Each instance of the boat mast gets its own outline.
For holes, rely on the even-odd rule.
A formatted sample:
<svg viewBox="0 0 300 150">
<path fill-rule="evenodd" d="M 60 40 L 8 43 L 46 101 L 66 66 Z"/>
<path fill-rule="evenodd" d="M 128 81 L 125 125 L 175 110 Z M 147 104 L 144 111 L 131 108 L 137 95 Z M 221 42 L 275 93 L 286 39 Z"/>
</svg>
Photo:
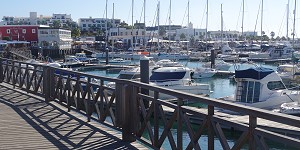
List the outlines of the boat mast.
<svg viewBox="0 0 300 150">
<path fill-rule="evenodd" d="M 222 3 L 221 5 L 221 45 L 222 47 L 223 39 L 223 16 Z"/>
<path fill-rule="evenodd" d="M 108 23 L 107 10 L 107 4 L 108 0 L 106 0 L 106 9 L 105 7 L 106 21 L 105 27 L 106 33 L 106 42 L 105 43 L 106 49 L 108 45 L 107 44 L 108 38 L 107 40 L 108 36 L 108 32 L 107 34 L 108 27 Z"/>
<path fill-rule="evenodd" d="M 208 38 L 208 34 L 207 36 L 208 30 L 207 32 L 208 22 L 208 0 L 207 1 L 207 6 L 206 19 L 206 34 L 205 39 L 206 37 L 206 51 L 208 51 L 208 40 L 207 42 Z"/>
<path fill-rule="evenodd" d="M 133 42 L 134 39 L 134 32 L 133 34 L 134 27 L 133 18 L 133 14 L 134 10 L 133 12 L 134 8 L 134 0 L 132 0 L 132 32 L 131 30 L 132 35 L 132 39 L 131 43 L 132 51 L 133 52 L 135 47 L 133 45 L 134 40 Z"/>
<path fill-rule="evenodd" d="M 289 38 L 288 39 L 289 35 L 288 33 L 289 31 L 289 4 L 290 0 L 288 0 L 287 9 L 287 19 L 286 17 L 287 21 L 286 36 L 287 41 Z"/>
<path fill-rule="evenodd" d="M 146 0 L 144 0 L 144 35 L 143 39 L 144 37 L 143 42 L 144 47 L 146 50 L 146 21 L 145 17 L 146 11 Z"/>
<path fill-rule="evenodd" d="M 189 33 L 190 28 L 189 25 L 190 21 L 189 23 L 189 5 L 190 1 L 188 0 L 188 17 L 187 15 L 188 19 L 187 30 L 187 42 L 188 40 L 187 45 L 187 52 L 189 50 L 189 46 L 190 42 Z"/>
<path fill-rule="evenodd" d="M 115 27 L 115 23 L 114 14 L 114 2 L 113 5 L 113 12 L 112 17 L 113 25 L 113 29 Z M 112 52 L 114 49 L 114 39 L 112 37 Z"/>
<path fill-rule="evenodd" d="M 105 11 L 106 17 L 105 21 L 106 19 L 105 28 L 105 44 L 106 58 L 106 64 L 108 64 L 108 31 L 107 33 L 108 29 L 108 25 L 107 10 L 107 4 L 108 0 L 106 0 L 106 4 Z"/>
<path fill-rule="evenodd" d="M 243 0 L 242 7 L 243 7 L 242 10 L 243 8 L 242 13 L 242 28 L 241 26 L 242 32 L 242 40 L 244 36 L 244 25 L 243 27 L 244 23 L 244 0 Z"/>
<path fill-rule="evenodd" d="M 261 46 L 261 51 L 262 49 L 263 35 L 263 0 L 260 2 L 262 3 L 261 12 L 261 41 L 260 46 L 261 44 L 260 48 Z"/>
<path fill-rule="evenodd" d="M 171 49 L 171 39 L 170 41 L 171 35 L 170 33 L 171 29 L 171 0 L 170 0 L 169 9 L 169 28 L 168 32 L 169 36 L 168 34 L 169 42 L 169 49 Z"/>
<path fill-rule="evenodd" d="M 160 49 L 160 42 L 159 44 L 160 40 L 159 42 L 160 30 L 159 20 L 160 10 L 160 1 L 158 1 L 157 8 L 157 16 L 158 30 L 158 43 L 157 41 L 158 48 L 158 52 Z"/>
<path fill-rule="evenodd" d="M 294 20 L 293 25 L 293 34 L 292 32 L 293 38 L 293 42 L 292 40 L 293 44 L 292 45 L 294 49 L 294 43 L 295 43 L 294 39 L 295 33 L 295 27 L 296 13 L 296 0 L 295 0 L 294 13 L 293 11 L 294 15 L 294 18 L 293 22 Z"/>
</svg>

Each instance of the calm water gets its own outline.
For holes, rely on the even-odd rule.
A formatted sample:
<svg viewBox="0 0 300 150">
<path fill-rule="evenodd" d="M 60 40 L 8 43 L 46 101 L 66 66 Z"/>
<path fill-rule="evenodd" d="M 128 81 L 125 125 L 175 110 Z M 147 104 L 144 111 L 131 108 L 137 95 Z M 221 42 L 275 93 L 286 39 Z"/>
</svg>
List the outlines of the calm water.
<svg viewBox="0 0 300 150">
<path fill-rule="evenodd" d="M 204 79 L 199 79 L 195 80 L 196 82 L 209 84 L 212 92 L 209 97 L 213 98 L 217 98 L 231 95 L 234 93 L 235 89 L 235 81 L 232 80 L 227 77 L 212 77 L 214 78 Z M 114 69 L 110 70 L 83 70 L 83 72 L 95 75 L 110 77 L 117 77 L 120 70 L 117 70 Z M 237 132 L 235 132 L 225 131 L 225 134 L 230 147 L 231 147 L 235 144 L 234 143 L 239 137 L 241 133 Z M 235 64 L 228 70 L 233 71 L 235 70 L 235 68 L 240 69 L 246 69 L 252 67 L 256 67 L 252 64 L 245 63 L 243 64 Z M 202 64 L 199 62 L 191 62 L 181 61 L 180 63 L 190 68 L 200 67 Z M 208 141 L 207 135 L 202 135 L 199 141 L 200 144 L 202 149 L 207 149 L 207 139 Z M 189 143 L 190 141 L 189 136 L 187 132 L 183 132 L 183 140 L 184 138 L 183 146 L 186 147 Z M 218 139 L 215 139 L 215 149 L 222 149 L 221 143 L 220 143 Z M 177 136 L 176 124 L 171 131 L 173 135 L 175 142 L 177 138 L 176 134 Z M 168 140 L 166 139 L 162 147 L 165 149 L 169 149 L 170 147 Z M 283 145 L 276 146 L 278 145 L 271 144 L 272 149 L 284 149 L 286 148 L 281 146 Z M 257 66 L 261 66 L 276 69 L 276 66 L 260 64 L 255 65 Z M 200 127 L 196 125 L 195 125 L 194 124 L 195 131 Z M 162 127 L 159 131 L 162 133 L 163 129 Z M 147 137 L 147 134 L 145 134 L 144 137 Z M 136 64 L 139 62 L 133 62 Z M 247 148 L 247 144 L 245 148 L 246 150 Z"/>
<path fill-rule="evenodd" d="M 214 98 L 218 98 L 228 96 L 233 94 L 235 90 L 235 81 L 232 80 L 227 77 L 212 77 L 214 78 L 200 79 L 199 79 L 194 80 L 198 83 L 202 83 L 209 84 L 212 92 L 209 97 Z M 120 70 L 112 69 L 110 70 L 83 70 L 83 72 L 95 75 L 110 77 L 117 77 Z M 245 63 L 241 64 L 234 64 L 229 70 L 229 71 L 233 71 L 236 69 L 234 68 L 241 69 L 246 69 L 252 67 L 256 67 L 252 64 Z M 203 64 L 200 62 L 194 62 L 180 61 L 180 63 L 190 68 L 194 68 L 199 67 Z M 276 66 L 260 64 L 256 64 L 256 66 L 261 66 L 276 69 Z M 138 62 L 133 62 L 134 64 L 138 64 Z"/>
</svg>

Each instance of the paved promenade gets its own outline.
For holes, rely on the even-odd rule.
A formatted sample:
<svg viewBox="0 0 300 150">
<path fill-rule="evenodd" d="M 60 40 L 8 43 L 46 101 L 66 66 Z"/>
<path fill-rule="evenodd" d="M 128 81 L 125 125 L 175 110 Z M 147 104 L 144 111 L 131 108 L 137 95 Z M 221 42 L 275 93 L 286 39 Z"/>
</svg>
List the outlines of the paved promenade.
<svg viewBox="0 0 300 150">
<path fill-rule="evenodd" d="M 150 149 L 137 142 L 130 143 L 121 141 L 121 133 L 111 128 L 93 121 L 87 123 L 85 117 L 73 111 L 67 112 L 67 108 L 65 108 L 55 102 L 45 103 L 43 99 L 40 97 L 30 94 L 18 89 L 13 89 L 11 85 L 0 83 L 0 149 Z"/>
</svg>

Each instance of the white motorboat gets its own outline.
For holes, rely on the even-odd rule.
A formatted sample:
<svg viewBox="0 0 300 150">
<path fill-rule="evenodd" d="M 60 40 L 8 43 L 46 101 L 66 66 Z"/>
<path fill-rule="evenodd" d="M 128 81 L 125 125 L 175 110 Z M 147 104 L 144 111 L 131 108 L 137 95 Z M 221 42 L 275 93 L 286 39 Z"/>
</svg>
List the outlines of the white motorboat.
<svg viewBox="0 0 300 150">
<path fill-rule="evenodd" d="M 195 82 L 190 78 L 191 71 L 189 68 L 183 67 L 163 67 L 161 68 L 155 69 L 152 71 L 152 75 L 150 77 L 150 84 L 153 85 L 159 86 L 172 89 L 190 93 L 200 95 L 200 94 L 204 94 L 208 95 L 210 92 L 210 88 L 208 84 L 193 83 Z M 166 98 L 170 98 L 170 96 L 165 94 L 160 94 L 160 98 L 164 99 Z"/>
<path fill-rule="evenodd" d="M 83 62 L 77 59 L 76 56 L 66 56 L 62 64 L 61 62 L 60 65 L 63 67 L 79 67 L 84 65 L 85 64 L 87 63 L 85 62 Z"/>
<path fill-rule="evenodd" d="M 182 53 L 158 53 L 156 57 L 154 56 L 152 57 L 159 59 L 159 60 L 164 59 L 180 60 L 187 60 L 189 59 L 189 55 Z"/>
<path fill-rule="evenodd" d="M 109 60 L 109 64 L 120 65 L 127 65 L 131 63 L 131 60 L 127 60 L 122 58 L 115 58 L 111 60 Z M 106 61 L 100 61 L 100 63 L 106 63 Z"/>
<path fill-rule="evenodd" d="M 273 70 L 268 68 L 257 67 L 259 68 L 252 68 L 245 70 L 235 70 L 235 79 L 237 83 L 236 88 L 235 95 L 226 97 L 221 99 L 228 100 L 244 105 L 251 106 L 259 108 L 268 109 L 272 110 L 281 106 L 281 104 L 289 102 L 299 102 L 299 92 L 290 90 L 288 90 L 277 73 Z"/>
<path fill-rule="evenodd" d="M 160 67 L 182 67 L 183 65 L 175 61 L 171 61 L 170 59 L 163 59 L 158 61 L 155 63 L 155 64 Z"/>
<path fill-rule="evenodd" d="M 277 68 L 277 72 L 280 77 L 284 80 L 290 80 L 295 79 L 297 75 L 296 74 L 300 72 L 300 71 L 297 65 L 287 64 L 283 64 L 285 65 L 279 65 Z"/>
<path fill-rule="evenodd" d="M 82 53 L 76 53 L 75 56 L 79 61 L 83 62 L 94 63 L 98 63 L 98 60 L 95 58 L 88 58 L 84 52 L 80 52 Z"/>
<path fill-rule="evenodd" d="M 280 107 L 279 112 L 282 113 L 293 115 L 300 115 L 300 106 L 299 102 L 291 102 L 289 103 L 283 103 Z"/>
<path fill-rule="evenodd" d="M 215 69 L 209 68 L 200 67 L 195 69 L 194 69 L 191 75 L 192 77 L 192 78 L 196 79 L 209 78 L 213 77 L 217 72 Z"/>
<path fill-rule="evenodd" d="M 222 60 L 216 60 L 215 65 L 215 69 L 221 71 L 228 71 L 229 69 L 229 68 L 233 65 Z M 206 68 L 210 68 L 211 66 L 211 62 L 208 62 L 202 65 L 202 66 Z"/>
</svg>

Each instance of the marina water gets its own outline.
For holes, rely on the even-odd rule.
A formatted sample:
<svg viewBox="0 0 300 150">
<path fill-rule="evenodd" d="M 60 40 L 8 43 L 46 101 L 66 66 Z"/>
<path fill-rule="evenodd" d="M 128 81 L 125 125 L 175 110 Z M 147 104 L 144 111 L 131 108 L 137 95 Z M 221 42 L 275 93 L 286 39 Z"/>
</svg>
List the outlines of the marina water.
<svg viewBox="0 0 300 150">
<path fill-rule="evenodd" d="M 210 85 L 211 91 L 209 97 L 214 98 L 218 98 L 233 95 L 235 90 L 235 81 L 227 76 L 223 76 L 225 77 L 216 77 L 204 79 L 196 79 L 195 82 L 200 83 L 205 83 Z M 83 68 L 78 70 L 89 74 L 90 74 L 109 77 L 117 77 L 119 74 L 120 69 L 102 70 L 97 69 L 91 70 L 87 70 Z M 229 70 L 230 71 L 245 69 L 253 67 L 265 67 L 270 68 L 276 70 L 277 66 L 278 65 L 273 65 L 245 63 L 234 63 Z M 238 132 L 224 131 L 225 134 L 229 145 L 231 148 L 234 144 L 236 140 L 237 141 L 241 133 Z M 203 63 L 201 62 L 200 62 L 178 61 L 182 64 L 187 67 L 192 68 L 201 67 Z M 208 146 L 207 143 L 208 140 L 207 135 L 202 135 L 200 139 L 199 138 L 200 147 L 203 149 L 207 149 Z M 188 133 L 184 131 L 183 134 L 183 147 L 186 147 L 189 143 L 190 141 Z M 286 147 L 282 145 L 276 145 L 276 143 L 271 143 L 269 148 L 280 149 L 286 149 Z M 215 142 L 215 149 L 222 149 L 222 147 L 220 142 L 216 137 Z M 176 124 L 171 130 L 173 134 L 174 140 L 176 141 L 177 136 Z M 163 144 L 162 148 L 167 149 L 171 148 L 167 139 Z M 193 104 L 190 106 L 201 107 L 202 107 L 201 104 Z M 195 130 L 196 129 L 200 128 L 199 127 L 198 125 L 194 125 Z M 160 128 L 159 131 L 161 134 L 164 128 Z M 138 62 L 133 62 L 134 64 L 138 64 Z M 144 135 L 145 138 L 148 135 Z"/>
</svg>

